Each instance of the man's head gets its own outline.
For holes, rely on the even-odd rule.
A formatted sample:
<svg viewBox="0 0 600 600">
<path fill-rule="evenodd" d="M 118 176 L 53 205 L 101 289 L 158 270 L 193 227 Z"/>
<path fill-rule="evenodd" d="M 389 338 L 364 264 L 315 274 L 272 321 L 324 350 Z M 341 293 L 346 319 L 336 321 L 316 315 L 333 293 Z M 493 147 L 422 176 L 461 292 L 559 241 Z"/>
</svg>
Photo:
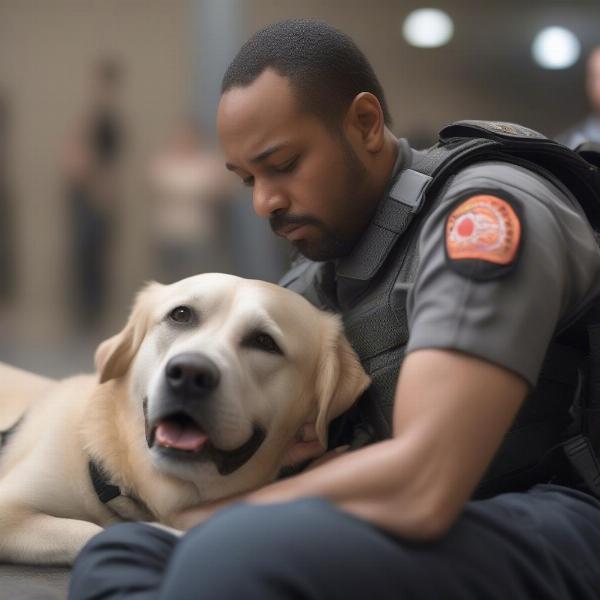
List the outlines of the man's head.
<svg viewBox="0 0 600 600">
<path fill-rule="evenodd" d="M 316 260 L 323 260 L 341 256 L 349 252 L 366 226 L 387 183 L 396 154 L 396 140 L 387 128 L 390 120 L 382 89 L 369 63 L 349 37 L 324 23 L 294 20 L 273 24 L 255 34 L 242 48 L 225 73 L 218 117 L 218 127 L 228 166 L 253 188 L 254 209 L 259 216 L 269 218 L 273 230 L 293 242 L 302 254 Z"/>
<path fill-rule="evenodd" d="M 600 116 L 600 46 L 593 49 L 589 55 L 587 62 L 587 69 L 586 84 L 588 97 L 594 111 Z"/>
</svg>

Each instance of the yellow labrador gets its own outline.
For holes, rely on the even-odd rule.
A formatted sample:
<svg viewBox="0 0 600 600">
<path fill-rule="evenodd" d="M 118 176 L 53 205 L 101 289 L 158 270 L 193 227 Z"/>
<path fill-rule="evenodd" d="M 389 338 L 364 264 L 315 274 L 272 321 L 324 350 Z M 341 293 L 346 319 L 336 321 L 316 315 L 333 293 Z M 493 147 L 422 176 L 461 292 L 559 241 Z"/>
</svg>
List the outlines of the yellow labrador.
<svg viewBox="0 0 600 600">
<path fill-rule="evenodd" d="M 325 446 L 329 421 L 349 408 L 370 382 L 342 332 L 338 317 L 317 310 L 299 295 L 274 285 L 220 274 L 202 274 L 167 286 L 152 283 L 140 292 L 125 328 L 100 345 L 96 353 L 97 375 L 80 375 L 51 385 L 45 380 L 33 380 L 32 389 L 40 390 L 40 398 L 32 402 L 0 453 L 0 561 L 58 564 L 70 563 L 87 540 L 108 524 L 125 519 L 155 520 L 168 525 L 171 517 L 192 506 L 255 488 L 274 479 L 297 447 L 304 424 L 314 424 L 319 441 Z M 12 419 L 25 403 L 17 397 L 0 404 L 0 424 Z"/>
</svg>

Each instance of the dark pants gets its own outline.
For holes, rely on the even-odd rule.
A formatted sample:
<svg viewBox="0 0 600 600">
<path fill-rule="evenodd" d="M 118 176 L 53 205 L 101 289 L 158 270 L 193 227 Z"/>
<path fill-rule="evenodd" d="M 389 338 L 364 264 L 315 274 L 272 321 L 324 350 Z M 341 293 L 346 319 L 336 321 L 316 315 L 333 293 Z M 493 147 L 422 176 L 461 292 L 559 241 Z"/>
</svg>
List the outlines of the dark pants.
<svg viewBox="0 0 600 600">
<path fill-rule="evenodd" d="M 339 510 L 326 500 L 314 498 L 276 505 L 234 505 L 180 538 L 143 523 L 112 526 L 88 543 L 75 564 L 70 593 L 71 600 L 119 598 L 137 600 L 157 598 L 179 600 L 366 599 L 539 600 L 600 599 L 600 503 L 589 496 L 565 488 L 544 485 L 523 494 L 505 494 L 489 500 L 471 502 L 447 536 L 437 543 L 416 544 L 388 535 L 364 521 Z"/>
</svg>

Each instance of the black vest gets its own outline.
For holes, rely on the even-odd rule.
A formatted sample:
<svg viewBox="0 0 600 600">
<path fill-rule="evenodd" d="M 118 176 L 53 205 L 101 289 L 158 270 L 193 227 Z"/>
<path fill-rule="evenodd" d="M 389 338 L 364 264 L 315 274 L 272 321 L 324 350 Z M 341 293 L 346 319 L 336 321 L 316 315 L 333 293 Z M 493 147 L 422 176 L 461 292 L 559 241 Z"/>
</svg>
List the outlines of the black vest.
<svg viewBox="0 0 600 600">
<path fill-rule="evenodd" d="M 332 424 L 330 444 L 351 443 L 355 447 L 391 436 L 395 388 L 408 337 L 406 298 L 415 277 L 419 260 L 417 245 L 421 228 L 428 215 L 439 205 L 445 188 L 455 173 L 469 165 L 486 160 L 500 160 L 521 165 L 549 179 L 568 193 L 586 197 L 589 219 L 600 224 L 600 188 L 595 167 L 574 153 L 531 130 L 513 124 L 470 121 L 454 124 L 441 131 L 439 144 L 422 153 L 410 150 L 411 162 L 393 180 L 372 221 L 351 254 L 335 263 L 318 263 L 302 260 L 282 279 L 281 284 L 302 294 L 315 305 L 341 314 L 347 336 L 373 382 L 354 409 Z M 537 386 L 525 402 L 476 492 L 475 497 L 483 497 L 509 490 L 523 489 L 537 482 L 566 479 L 567 471 L 555 451 L 564 439 L 573 421 L 572 403 L 582 389 L 587 348 L 570 332 L 560 332 L 549 348 Z"/>
</svg>

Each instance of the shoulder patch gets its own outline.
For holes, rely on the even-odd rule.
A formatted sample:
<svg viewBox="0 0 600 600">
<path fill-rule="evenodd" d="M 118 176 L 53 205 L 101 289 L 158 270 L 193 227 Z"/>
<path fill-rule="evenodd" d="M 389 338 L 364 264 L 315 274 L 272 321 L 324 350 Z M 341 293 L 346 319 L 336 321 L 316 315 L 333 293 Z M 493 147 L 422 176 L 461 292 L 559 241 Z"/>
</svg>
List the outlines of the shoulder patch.
<svg viewBox="0 0 600 600">
<path fill-rule="evenodd" d="M 458 203 L 447 218 L 445 232 L 446 257 L 451 266 L 463 274 L 474 279 L 491 279 L 505 274 L 516 261 L 522 238 L 522 229 L 521 218 L 514 202 L 490 193 L 482 193 L 469 196 Z"/>
</svg>

